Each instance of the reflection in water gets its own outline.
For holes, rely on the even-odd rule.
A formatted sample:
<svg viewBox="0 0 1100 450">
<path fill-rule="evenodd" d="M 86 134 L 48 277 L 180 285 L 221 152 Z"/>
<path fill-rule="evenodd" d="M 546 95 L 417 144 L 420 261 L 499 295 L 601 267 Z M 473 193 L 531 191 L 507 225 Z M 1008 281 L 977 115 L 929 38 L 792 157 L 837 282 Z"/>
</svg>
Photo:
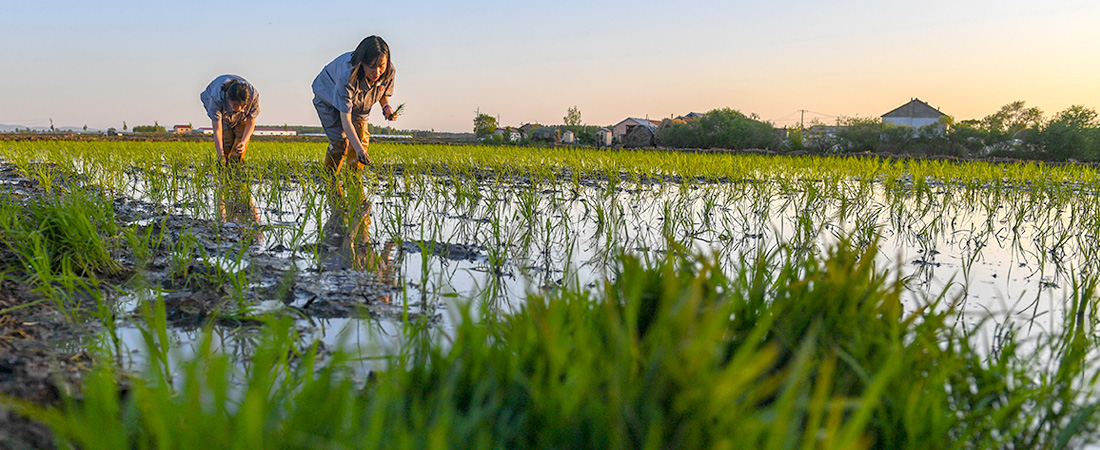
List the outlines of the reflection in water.
<svg viewBox="0 0 1100 450">
<path fill-rule="evenodd" d="M 234 223 L 243 229 L 251 231 L 252 244 L 262 246 L 264 238 L 257 208 L 253 199 L 249 184 L 235 177 L 230 176 L 214 189 L 217 218 L 222 224 Z M 247 236 L 247 233 L 242 233 L 242 237 Z"/>
<path fill-rule="evenodd" d="M 377 276 L 379 282 L 388 286 L 398 286 L 392 259 L 395 245 L 392 240 L 387 240 L 380 252 L 376 251 L 370 237 L 371 213 L 371 204 L 360 181 L 351 180 L 346 188 L 338 181 L 334 181 L 327 191 L 329 207 L 329 215 L 322 229 L 322 247 L 321 264 L 322 270 L 331 271 L 346 269 L 371 273 Z M 391 303 L 390 293 L 385 296 L 385 303 Z"/>
</svg>

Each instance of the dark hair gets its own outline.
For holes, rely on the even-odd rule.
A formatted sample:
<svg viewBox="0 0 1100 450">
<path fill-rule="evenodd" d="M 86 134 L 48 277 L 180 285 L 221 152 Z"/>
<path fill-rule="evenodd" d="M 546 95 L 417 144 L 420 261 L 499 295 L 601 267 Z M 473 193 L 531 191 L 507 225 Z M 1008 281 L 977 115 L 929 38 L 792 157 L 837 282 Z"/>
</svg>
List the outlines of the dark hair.
<svg viewBox="0 0 1100 450">
<path fill-rule="evenodd" d="M 223 87 L 226 93 L 226 98 L 231 101 L 244 103 L 249 101 L 251 97 L 251 91 L 246 83 L 245 83 L 235 79 L 225 84 Z"/>
<path fill-rule="evenodd" d="M 362 81 L 366 81 L 364 71 L 360 70 L 364 65 L 372 63 L 382 56 L 386 56 L 387 65 L 383 73 L 388 73 L 391 67 L 390 62 L 390 51 L 387 43 L 380 37 L 372 35 L 362 40 L 355 50 L 352 53 L 351 59 L 352 71 L 349 82 L 356 80 Z"/>
</svg>

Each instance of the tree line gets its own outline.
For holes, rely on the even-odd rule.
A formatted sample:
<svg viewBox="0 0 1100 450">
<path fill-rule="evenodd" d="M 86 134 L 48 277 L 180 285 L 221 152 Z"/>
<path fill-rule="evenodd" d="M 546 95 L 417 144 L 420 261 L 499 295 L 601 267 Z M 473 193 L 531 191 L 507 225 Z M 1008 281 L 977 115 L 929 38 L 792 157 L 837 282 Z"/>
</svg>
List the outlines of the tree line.
<svg viewBox="0 0 1100 450">
<path fill-rule="evenodd" d="M 820 153 L 874 153 L 966 157 L 1006 157 L 1060 161 L 1100 161 L 1100 123 L 1096 110 L 1080 105 L 1074 105 L 1047 118 L 1038 107 L 1029 107 L 1022 101 L 1015 101 L 980 119 L 957 121 L 948 116 L 941 117 L 937 123 L 918 128 L 884 122 L 879 118 L 843 118 L 836 127 L 817 124 L 806 129 L 779 130 L 769 123 L 728 108 L 711 111 L 698 120 L 672 124 L 657 131 L 657 145 L 676 148 L 765 149 L 779 151 L 806 151 Z"/>
<path fill-rule="evenodd" d="M 939 155 L 963 157 L 981 157 L 994 156 L 1059 161 L 1071 160 L 1086 161 L 1100 161 L 1100 124 L 1096 110 L 1079 105 L 1074 105 L 1047 118 L 1039 108 L 1026 106 L 1025 102 L 1017 101 L 1002 106 L 998 111 L 983 118 L 956 122 L 946 115 L 938 123 L 916 129 L 888 124 L 876 119 L 848 119 L 833 135 L 816 141 L 803 139 L 802 145 L 808 149 L 838 152 L 906 153 L 922 155 Z"/>
<path fill-rule="evenodd" d="M 1058 161 L 1100 161 L 1100 119 L 1096 110 L 1077 104 L 1046 118 L 1038 107 L 1028 107 L 1024 101 L 1015 101 L 980 119 L 957 121 L 945 115 L 936 123 L 918 128 L 885 122 L 880 118 L 843 118 L 835 125 L 815 123 L 808 128 L 781 129 L 753 114 L 748 115 L 730 108 L 715 109 L 694 120 L 665 120 L 653 135 L 653 145 L 657 147 L 742 150 L 757 149 L 784 152 L 800 151 L 827 154 L 862 153 L 907 154 L 920 156 L 985 157 L 1004 157 Z M 529 138 L 514 142 L 496 131 L 500 126 L 496 117 L 477 111 L 474 120 L 474 133 L 486 143 L 526 144 Z M 572 130 L 579 144 L 593 144 L 600 126 L 582 125 L 579 109 L 575 106 L 568 109 L 562 125 L 552 126 L 561 132 Z"/>
</svg>

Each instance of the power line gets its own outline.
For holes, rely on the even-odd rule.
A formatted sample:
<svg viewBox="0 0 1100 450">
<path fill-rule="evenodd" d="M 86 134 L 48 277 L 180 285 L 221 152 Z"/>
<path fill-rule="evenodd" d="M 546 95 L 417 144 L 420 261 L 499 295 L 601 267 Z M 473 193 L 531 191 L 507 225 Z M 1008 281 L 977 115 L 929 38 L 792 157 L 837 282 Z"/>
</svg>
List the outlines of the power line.
<svg viewBox="0 0 1100 450">
<path fill-rule="evenodd" d="M 797 122 L 800 128 L 804 128 L 806 113 L 811 113 L 813 118 L 820 118 L 822 117 L 835 119 L 839 119 L 840 116 L 804 109 L 798 109 L 772 122 L 779 122 L 787 120 L 792 116 L 798 114 L 799 118 L 796 121 L 792 119 L 790 120 Z"/>
</svg>

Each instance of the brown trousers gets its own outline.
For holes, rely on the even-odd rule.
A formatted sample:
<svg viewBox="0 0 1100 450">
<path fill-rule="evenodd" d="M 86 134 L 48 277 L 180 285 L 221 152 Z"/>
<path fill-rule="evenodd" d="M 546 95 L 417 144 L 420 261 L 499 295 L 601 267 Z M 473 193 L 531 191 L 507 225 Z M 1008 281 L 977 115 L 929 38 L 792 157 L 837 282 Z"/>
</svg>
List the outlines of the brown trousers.
<svg viewBox="0 0 1100 450">
<path fill-rule="evenodd" d="M 334 140 L 330 139 L 325 158 L 325 165 L 334 172 L 339 172 L 344 160 L 347 161 L 349 168 L 358 171 L 363 167 L 354 149 L 346 138 L 339 140 Z M 369 146 L 370 136 L 366 117 L 353 117 L 353 124 L 356 132 L 365 149 Z"/>
<path fill-rule="evenodd" d="M 224 158 L 233 163 L 239 163 L 243 157 L 246 149 L 240 146 L 245 134 L 246 126 L 244 120 L 240 124 L 231 127 L 223 121 L 222 132 L 222 136 L 223 150 L 225 154 Z"/>
</svg>

